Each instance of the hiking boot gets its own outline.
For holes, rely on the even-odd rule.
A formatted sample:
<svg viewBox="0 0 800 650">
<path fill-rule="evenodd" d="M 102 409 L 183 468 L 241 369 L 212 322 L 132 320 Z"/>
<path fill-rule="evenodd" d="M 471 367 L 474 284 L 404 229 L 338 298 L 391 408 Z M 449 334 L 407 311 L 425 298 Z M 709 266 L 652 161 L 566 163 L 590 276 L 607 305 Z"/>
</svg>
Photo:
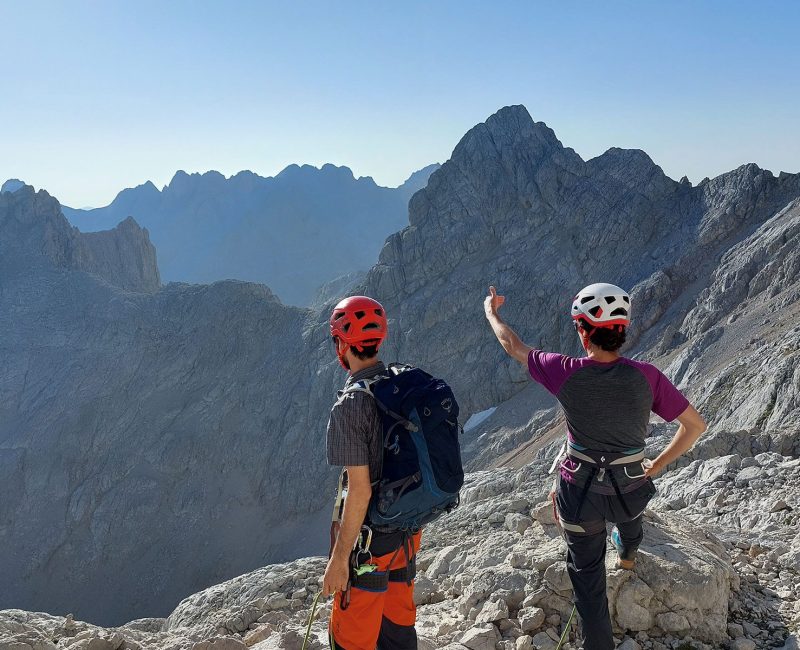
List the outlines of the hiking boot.
<svg viewBox="0 0 800 650">
<path fill-rule="evenodd" d="M 626 551 L 624 547 L 618 530 L 616 526 L 614 526 L 611 532 L 611 539 L 619 556 L 615 567 L 626 570 L 633 570 L 634 568 L 636 555 L 636 550 L 630 551 Z"/>
</svg>

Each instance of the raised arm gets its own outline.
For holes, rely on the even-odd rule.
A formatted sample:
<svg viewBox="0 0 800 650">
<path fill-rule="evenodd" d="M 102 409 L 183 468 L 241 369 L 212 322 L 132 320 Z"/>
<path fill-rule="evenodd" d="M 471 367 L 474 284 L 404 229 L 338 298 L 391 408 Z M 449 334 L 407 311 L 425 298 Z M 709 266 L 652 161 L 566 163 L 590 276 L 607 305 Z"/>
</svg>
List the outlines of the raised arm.
<svg viewBox="0 0 800 650">
<path fill-rule="evenodd" d="M 529 352 L 534 348 L 525 344 L 511 327 L 506 324 L 500 317 L 498 312 L 500 307 L 505 301 L 505 297 L 498 295 L 494 286 L 489 286 L 489 293 L 484 302 L 485 313 L 490 325 L 500 344 L 509 355 L 521 363 L 527 366 Z"/>
<path fill-rule="evenodd" d="M 672 440 L 653 462 L 651 467 L 646 469 L 646 474 L 651 477 L 655 476 L 689 450 L 707 428 L 706 422 L 693 406 L 689 405 L 678 417 L 679 425 L 678 429 Z"/>
</svg>

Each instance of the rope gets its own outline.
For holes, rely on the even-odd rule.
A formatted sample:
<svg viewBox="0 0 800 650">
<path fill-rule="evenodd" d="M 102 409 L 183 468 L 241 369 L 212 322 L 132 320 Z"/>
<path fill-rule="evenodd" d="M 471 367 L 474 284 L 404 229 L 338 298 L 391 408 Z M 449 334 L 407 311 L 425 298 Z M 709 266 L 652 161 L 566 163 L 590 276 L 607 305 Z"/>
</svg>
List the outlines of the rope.
<svg viewBox="0 0 800 650">
<path fill-rule="evenodd" d="M 571 623 L 576 612 L 576 607 L 574 604 L 571 613 L 566 624 L 555 650 L 561 650 L 562 646 L 568 635 Z"/>
<path fill-rule="evenodd" d="M 320 590 L 315 597 L 312 606 L 302 647 L 302 650 L 306 650 L 307 646 L 310 636 L 313 620 L 315 615 L 319 599 L 322 593 L 322 590 Z"/>
</svg>

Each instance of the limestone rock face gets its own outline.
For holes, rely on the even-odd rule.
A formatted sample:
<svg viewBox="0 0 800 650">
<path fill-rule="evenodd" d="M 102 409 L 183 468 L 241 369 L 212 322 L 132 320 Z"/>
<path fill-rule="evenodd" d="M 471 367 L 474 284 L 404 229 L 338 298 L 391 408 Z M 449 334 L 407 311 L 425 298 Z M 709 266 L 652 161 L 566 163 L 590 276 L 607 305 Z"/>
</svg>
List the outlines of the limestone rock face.
<svg viewBox="0 0 800 650">
<path fill-rule="evenodd" d="M 509 300 L 503 312 L 528 344 L 578 355 L 577 342 L 564 306 L 574 289 L 604 278 L 633 290 L 634 324 L 628 352 L 652 358 L 683 353 L 695 361 L 714 341 L 710 330 L 702 340 L 697 336 L 710 320 L 700 320 L 704 309 L 720 311 L 722 303 L 703 290 L 715 283 L 738 283 L 738 293 L 772 251 L 774 258 L 749 290 L 762 293 L 761 283 L 775 282 L 769 292 L 789 292 L 769 304 L 797 305 L 794 236 L 790 222 L 796 209 L 786 207 L 800 195 L 800 175 L 775 176 L 750 164 L 696 187 L 671 181 L 642 151 L 613 149 L 587 162 L 561 144 L 549 128 L 532 120 L 523 106 L 504 108 L 466 134 L 451 156 L 410 203 L 409 227 L 388 238 L 378 263 L 368 275 L 362 290 L 385 303 L 396 336 L 386 345 L 387 355 L 415 362 L 451 380 L 467 415 L 508 401 L 527 384 L 524 369 L 506 357 L 483 320 L 482 300 L 488 284 L 495 284 Z M 546 428 L 546 421 L 530 421 L 539 404 L 552 404 L 534 390 L 524 399 L 524 422 L 504 417 L 500 411 L 472 431 L 464 446 L 472 457 L 472 438 L 484 435 L 475 469 L 521 443 L 516 434 L 524 426 L 526 433 Z M 775 318 L 786 326 L 791 313 Z"/>
<path fill-rule="evenodd" d="M 0 558 L 0 606 L 63 612 L 105 623 L 120 623 L 136 616 L 165 615 L 188 593 L 263 564 L 265 556 L 277 559 L 323 550 L 324 537 L 305 533 L 326 517 L 318 513 L 325 496 L 312 481 L 303 488 L 293 484 L 299 466 L 322 469 L 324 458 L 320 426 L 310 436 L 307 417 L 309 399 L 318 404 L 335 393 L 333 384 L 313 383 L 304 331 L 307 311 L 283 306 L 265 286 L 232 281 L 208 285 L 170 285 L 159 290 L 153 249 L 145 234 L 130 220 L 111 232 L 85 236 L 69 226 L 51 196 L 27 188 L 0 196 L 0 485 L 0 546 L 15 551 Z"/>
<path fill-rule="evenodd" d="M 63 270 L 84 271 L 101 278 L 114 287 L 137 292 L 154 292 L 161 286 L 155 251 L 146 230 L 141 229 L 133 219 L 127 219 L 112 230 L 94 233 L 82 233 L 71 227 L 62 216 L 58 202 L 43 191 L 35 193 L 29 185 L 12 192 L 0 192 L 0 230 L 3 234 L 0 244 L 0 268 L 7 277 L 23 272 L 31 266 L 39 268 L 50 265 Z"/>
</svg>

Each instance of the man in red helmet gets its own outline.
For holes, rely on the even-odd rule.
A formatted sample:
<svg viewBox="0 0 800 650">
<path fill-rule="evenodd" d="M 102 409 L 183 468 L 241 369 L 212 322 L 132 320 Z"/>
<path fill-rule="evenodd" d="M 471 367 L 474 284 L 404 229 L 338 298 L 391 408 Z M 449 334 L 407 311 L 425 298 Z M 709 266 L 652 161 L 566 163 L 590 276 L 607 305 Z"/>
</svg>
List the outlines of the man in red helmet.
<svg viewBox="0 0 800 650">
<path fill-rule="evenodd" d="M 327 458 L 330 465 L 345 467 L 346 497 L 341 508 L 344 481 L 340 480 L 340 492 L 335 509 L 331 536 L 332 548 L 323 583 L 323 595 L 335 594 L 329 632 L 331 648 L 345 650 L 409 650 L 418 648 L 415 628 L 416 610 L 413 600 L 413 567 L 420 540 L 419 532 L 406 543 L 403 533 L 380 533 L 369 529 L 366 517 L 373 485 L 380 480 L 383 452 L 383 425 L 374 400 L 367 391 L 358 388 L 361 383 L 387 373 L 386 367 L 378 356 L 378 350 L 387 335 L 387 321 L 383 307 L 375 300 L 362 296 L 352 296 L 336 304 L 330 320 L 330 329 L 339 362 L 350 374 L 331 411 L 327 433 Z"/>
</svg>

